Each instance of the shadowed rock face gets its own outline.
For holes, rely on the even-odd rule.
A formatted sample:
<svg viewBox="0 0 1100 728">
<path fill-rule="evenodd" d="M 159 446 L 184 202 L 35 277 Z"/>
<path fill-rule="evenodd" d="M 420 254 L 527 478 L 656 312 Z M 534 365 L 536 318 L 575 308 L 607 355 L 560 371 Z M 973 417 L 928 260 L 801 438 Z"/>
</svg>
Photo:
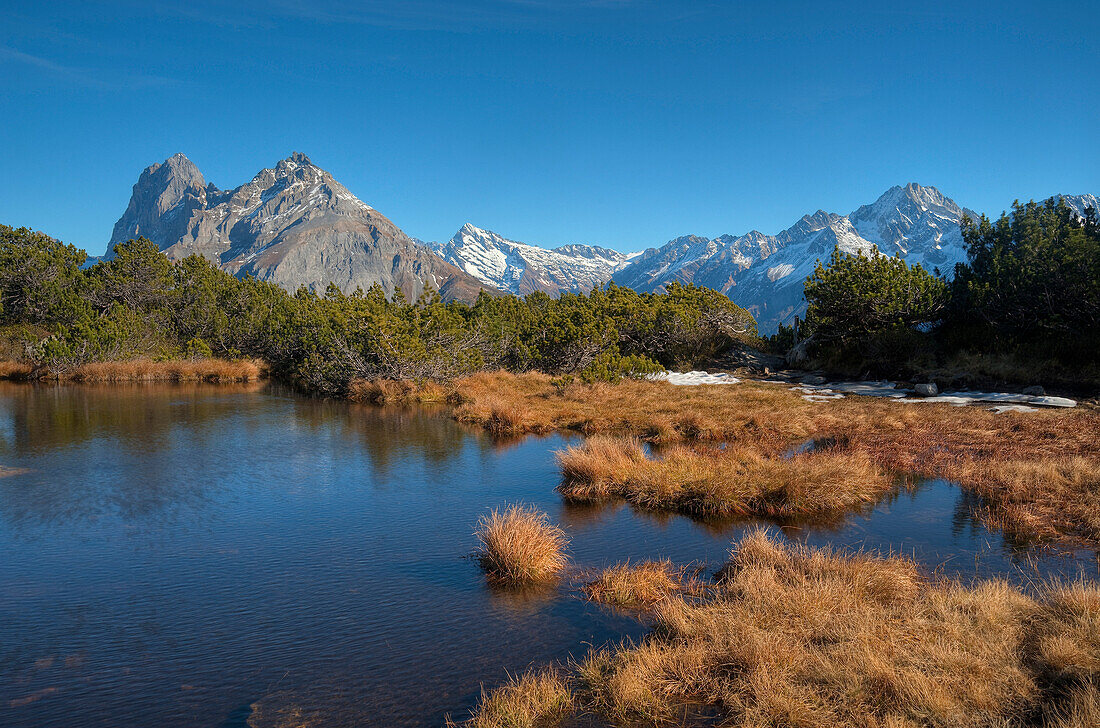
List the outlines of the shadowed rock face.
<svg viewBox="0 0 1100 728">
<path fill-rule="evenodd" d="M 157 244 L 172 260 L 197 253 L 237 276 L 249 274 L 292 291 L 303 285 L 320 291 L 332 282 L 347 293 L 379 283 L 388 296 L 399 286 L 411 300 L 429 283 L 449 299 L 472 300 L 483 286 L 480 282 L 411 239 L 390 220 L 354 196 L 328 173 L 316 166 L 303 154 L 295 153 L 272 168 L 262 170 L 249 183 L 225 192 L 206 182 L 195 165 L 180 153 L 145 170 L 135 186 L 128 208 L 113 229 L 108 256 L 116 243 L 143 236 Z"/>
</svg>

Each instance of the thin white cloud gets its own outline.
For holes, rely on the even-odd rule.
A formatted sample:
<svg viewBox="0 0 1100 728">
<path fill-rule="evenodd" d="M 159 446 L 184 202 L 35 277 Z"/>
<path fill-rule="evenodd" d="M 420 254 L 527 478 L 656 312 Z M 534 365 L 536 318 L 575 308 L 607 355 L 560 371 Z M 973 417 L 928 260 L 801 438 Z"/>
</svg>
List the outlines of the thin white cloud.
<svg viewBox="0 0 1100 728">
<path fill-rule="evenodd" d="M 0 45 L 0 63 L 19 64 L 40 69 L 58 78 L 75 85 L 107 89 L 121 89 L 130 90 L 164 85 L 174 82 L 170 78 L 149 74 L 86 68 L 62 64 L 48 58 L 24 52 L 8 46 Z"/>
</svg>

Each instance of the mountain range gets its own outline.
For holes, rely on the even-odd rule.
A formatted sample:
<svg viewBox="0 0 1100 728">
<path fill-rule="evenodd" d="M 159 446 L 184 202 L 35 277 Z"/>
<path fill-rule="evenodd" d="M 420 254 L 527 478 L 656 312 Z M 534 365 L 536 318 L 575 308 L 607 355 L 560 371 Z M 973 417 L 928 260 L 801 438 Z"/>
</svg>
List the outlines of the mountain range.
<svg viewBox="0 0 1100 728">
<path fill-rule="evenodd" d="M 109 258 L 116 243 L 144 235 L 174 260 L 198 253 L 236 276 L 250 274 L 293 291 L 302 286 L 321 291 L 331 282 L 347 292 L 379 283 L 389 296 L 398 287 L 413 299 L 429 284 L 447 299 L 472 300 L 485 285 L 410 238 L 386 217 L 363 202 L 325 171 L 313 164 L 304 154 L 295 153 L 268 169 L 261 170 L 249 183 L 224 191 L 205 181 L 198 168 L 181 153 L 145 169 L 134 186 L 128 208 L 115 225 L 107 254 Z"/>
<path fill-rule="evenodd" d="M 424 243 L 405 234 L 393 222 L 358 198 L 302 154 L 296 152 L 239 187 L 224 191 L 206 182 L 196 166 L 180 153 L 141 173 L 126 211 L 114 227 L 108 257 L 115 243 L 144 235 L 174 259 L 198 253 L 235 275 L 251 274 L 294 291 L 301 285 L 320 291 L 333 282 L 345 292 L 379 283 L 388 295 L 398 286 L 411 298 L 431 284 L 447 299 L 472 300 L 481 289 L 516 294 L 586 292 L 609 281 L 643 292 L 662 291 L 670 282 L 692 283 L 720 290 L 755 316 L 764 335 L 804 312 L 803 283 L 816 264 L 837 248 L 850 253 L 879 250 L 949 276 L 966 255 L 959 222 L 964 215 L 978 217 L 932 187 L 914 183 L 890 188 L 876 200 L 844 215 L 819 210 L 774 236 L 757 231 L 708 239 L 690 234 L 638 253 L 628 254 L 593 245 L 572 244 L 550 249 L 514 241 L 467 223 L 446 243 Z M 1060 196 L 1080 216 L 1088 206 L 1100 210 L 1100 202 L 1095 195 Z"/>
</svg>

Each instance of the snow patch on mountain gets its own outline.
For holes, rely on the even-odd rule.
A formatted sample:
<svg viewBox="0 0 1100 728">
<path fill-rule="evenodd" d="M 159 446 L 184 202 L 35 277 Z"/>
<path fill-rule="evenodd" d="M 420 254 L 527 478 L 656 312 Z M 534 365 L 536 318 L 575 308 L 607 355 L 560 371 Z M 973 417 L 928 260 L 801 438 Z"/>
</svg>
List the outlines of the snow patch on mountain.
<svg viewBox="0 0 1100 728">
<path fill-rule="evenodd" d="M 428 243 L 429 247 L 444 259 L 486 284 L 519 295 L 540 291 L 553 295 L 569 292 L 587 292 L 609 280 L 613 273 L 629 263 L 638 254 L 630 255 L 596 246 L 574 244 L 548 249 L 507 239 L 497 233 L 466 223 L 448 243 Z"/>
</svg>

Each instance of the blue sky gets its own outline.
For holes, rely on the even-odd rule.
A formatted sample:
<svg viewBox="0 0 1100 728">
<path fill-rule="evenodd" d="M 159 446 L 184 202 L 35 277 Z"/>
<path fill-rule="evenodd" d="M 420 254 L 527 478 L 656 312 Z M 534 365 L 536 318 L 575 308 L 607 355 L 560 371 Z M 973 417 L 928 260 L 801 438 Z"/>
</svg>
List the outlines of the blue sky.
<svg viewBox="0 0 1100 728">
<path fill-rule="evenodd" d="M 967 207 L 997 213 L 1017 198 L 1042 198 L 1055 192 L 1100 194 L 1100 15 L 1081 3 L 908 3 L 688 2 L 633 0 L 521 0 L 369 2 L 156 2 L 4 2 L 0 47 L 0 222 L 34 227 L 100 254 L 142 168 L 182 151 L 220 188 L 235 187 L 294 151 L 301 151 L 414 237 L 446 240 L 466 221 L 515 239 L 547 246 L 582 241 L 635 251 L 686 233 L 776 232 L 817 208 L 846 213 L 897 183 L 932 184 Z"/>
</svg>

